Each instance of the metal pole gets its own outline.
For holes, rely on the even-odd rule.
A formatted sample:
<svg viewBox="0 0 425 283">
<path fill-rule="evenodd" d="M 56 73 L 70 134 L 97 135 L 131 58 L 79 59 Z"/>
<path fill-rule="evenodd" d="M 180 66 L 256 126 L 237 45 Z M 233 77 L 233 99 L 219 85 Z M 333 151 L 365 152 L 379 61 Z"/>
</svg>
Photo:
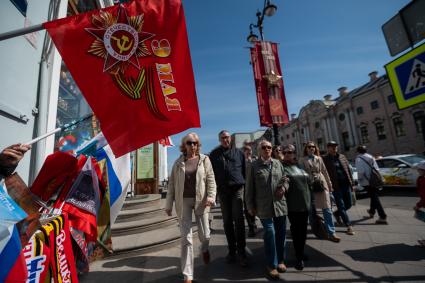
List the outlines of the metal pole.
<svg viewBox="0 0 425 283">
<path fill-rule="evenodd" d="M 0 34 L 0 41 L 1 41 L 19 36 L 34 32 L 39 31 L 44 29 L 43 23 L 38 25 L 36 25 L 28 27 L 15 30 L 7 32 Z"/>
<path fill-rule="evenodd" d="M 66 129 L 74 126 L 80 123 L 93 117 L 93 114 L 89 114 L 83 117 L 78 120 L 72 122 L 61 127 L 55 129 L 51 131 L 29 141 L 22 144 L 30 145 L 35 143 L 49 136 Z"/>
</svg>

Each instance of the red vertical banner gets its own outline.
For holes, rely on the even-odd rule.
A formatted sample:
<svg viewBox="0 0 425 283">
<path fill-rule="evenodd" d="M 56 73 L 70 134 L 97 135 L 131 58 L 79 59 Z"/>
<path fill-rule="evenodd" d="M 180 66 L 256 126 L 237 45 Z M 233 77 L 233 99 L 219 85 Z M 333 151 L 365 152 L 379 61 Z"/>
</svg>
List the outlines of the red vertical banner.
<svg viewBox="0 0 425 283">
<path fill-rule="evenodd" d="M 269 127 L 274 124 L 281 125 L 287 124 L 289 120 L 286 100 L 284 91 L 284 87 L 276 43 L 264 41 L 259 41 L 254 44 L 254 47 L 250 49 L 251 53 L 251 60 L 253 68 L 257 99 L 260 121 L 260 125 Z"/>
</svg>

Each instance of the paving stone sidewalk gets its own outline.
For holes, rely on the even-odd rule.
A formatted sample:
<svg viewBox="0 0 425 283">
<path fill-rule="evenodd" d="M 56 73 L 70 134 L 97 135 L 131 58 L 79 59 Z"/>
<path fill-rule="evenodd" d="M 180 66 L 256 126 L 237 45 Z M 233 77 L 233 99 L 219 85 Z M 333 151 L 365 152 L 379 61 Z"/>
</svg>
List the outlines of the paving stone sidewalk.
<svg viewBox="0 0 425 283">
<path fill-rule="evenodd" d="M 316 239 L 310 232 L 308 235 L 306 252 L 309 258 L 304 270 L 300 272 L 294 269 L 294 254 L 288 225 L 287 263 L 288 271 L 280 276 L 282 282 L 425 282 L 425 248 L 418 245 L 417 239 L 425 239 L 425 223 L 420 221 L 413 217 L 413 211 L 409 211 L 397 209 L 385 209 L 388 216 L 389 225 L 376 225 L 372 219 L 365 218 L 367 206 L 358 204 L 348 211 L 354 223 L 355 236 L 350 236 L 344 233 L 345 228 L 337 227 L 338 234 L 342 239 L 340 243 L 334 243 L 329 241 Z M 124 255 L 95 262 L 91 265 L 91 270 L 88 274 L 80 276 L 80 282 L 161 282 L 168 283 L 181 282 L 179 265 L 180 259 L 180 246 L 144 255 Z M 237 264 L 227 264 L 224 260 L 227 250 L 220 212 L 217 207 L 213 212 L 214 219 L 212 225 L 215 230 L 210 241 L 211 261 L 210 265 L 204 265 L 201 258 L 197 256 L 195 260 L 195 282 L 269 282 L 265 275 L 265 263 L 261 230 L 255 238 L 247 238 L 247 246 L 250 262 L 249 267 L 242 268 Z M 195 250 L 198 251 L 199 243 L 195 235 Z"/>
</svg>

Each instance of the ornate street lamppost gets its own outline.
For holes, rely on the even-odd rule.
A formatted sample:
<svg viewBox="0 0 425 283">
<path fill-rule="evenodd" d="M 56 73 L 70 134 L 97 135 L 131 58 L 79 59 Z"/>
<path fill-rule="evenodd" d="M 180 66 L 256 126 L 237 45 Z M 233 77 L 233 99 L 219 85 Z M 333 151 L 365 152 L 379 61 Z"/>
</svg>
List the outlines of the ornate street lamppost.
<svg viewBox="0 0 425 283">
<path fill-rule="evenodd" d="M 253 32 L 253 28 L 257 28 L 259 32 L 260 37 L 260 41 L 264 41 L 263 30 L 263 23 L 265 16 L 273 16 L 277 10 L 277 6 L 270 3 L 270 0 L 264 0 L 264 3 L 262 13 L 258 10 L 256 14 L 257 18 L 257 23 L 255 24 L 251 23 L 249 26 L 250 32 L 247 38 L 247 41 L 253 44 L 258 43 L 258 36 Z M 264 74 L 263 77 L 266 80 L 269 87 L 279 86 L 282 77 L 274 71 L 272 69 L 271 72 Z M 274 145 L 280 145 L 279 136 L 279 129 L 278 131 L 279 124 L 273 120 L 273 124 Z M 286 107 L 286 101 L 285 103 L 285 109 Z"/>
</svg>

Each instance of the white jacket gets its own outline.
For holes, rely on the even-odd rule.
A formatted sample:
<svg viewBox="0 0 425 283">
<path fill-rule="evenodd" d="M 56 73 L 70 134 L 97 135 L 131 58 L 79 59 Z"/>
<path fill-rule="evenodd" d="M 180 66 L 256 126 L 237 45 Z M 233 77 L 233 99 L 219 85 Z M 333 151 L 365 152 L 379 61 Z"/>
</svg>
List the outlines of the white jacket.
<svg viewBox="0 0 425 283">
<path fill-rule="evenodd" d="M 215 201 L 216 193 L 216 186 L 214 174 L 210 160 L 208 156 L 201 154 L 198 162 L 196 176 L 196 187 L 195 210 L 195 215 L 201 215 L 209 212 L 210 208 L 205 206 L 207 197 L 213 198 Z M 181 221 L 183 202 L 183 198 L 185 179 L 185 167 L 184 156 L 182 155 L 174 163 L 169 180 L 166 201 L 166 209 L 172 209 L 174 201 L 175 203 L 177 216 Z"/>
<path fill-rule="evenodd" d="M 360 154 L 356 157 L 355 164 L 357 170 L 358 176 L 358 181 L 361 186 L 367 186 L 369 185 L 369 181 L 371 174 L 372 169 L 371 166 L 372 166 L 377 170 L 379 171 L 379 168 L 374 158 L 370 154 L 366 153 L 362 154 Z"/>
</svg>

